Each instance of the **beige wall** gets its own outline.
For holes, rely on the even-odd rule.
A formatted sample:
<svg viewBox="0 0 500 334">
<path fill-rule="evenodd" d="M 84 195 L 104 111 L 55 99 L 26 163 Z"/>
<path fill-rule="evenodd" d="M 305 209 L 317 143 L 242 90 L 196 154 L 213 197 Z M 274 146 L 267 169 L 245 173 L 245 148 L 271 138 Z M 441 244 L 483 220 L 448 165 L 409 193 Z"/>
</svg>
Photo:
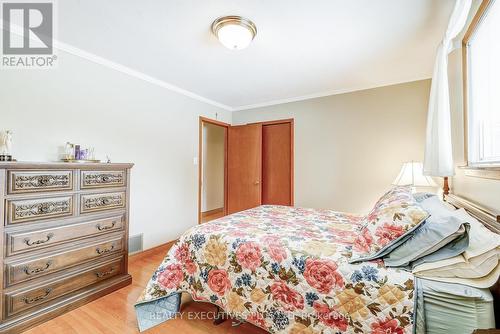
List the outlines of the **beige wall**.
<svg viewBox="0 0 500 334">
<path fill-rule="evenodd" d="M 462 59 L 461 49 L 457 49 L 450 54 L 449 63 L 450 99 L 452 119 L 452 130 L 454 158 L 457 167 L 466 165 L 464 150 L 464 121 L 463 98 Z M 456 175 L 452 180 L 452 192 L 476 202 L 490 209 L 500 212 L 500 181 L 465 176 L 463 172 L 460 168 L 456 168 Z M 475 1 L 473 9 L 469 17 L 469 21 L 472 19 L 479 5 L 480 1 Z"/>
<path fill-rule="evenodd" d="M 198 188 L 198 166 L 193 163 L 193 158 L 198 156 L 199 115 L 215 119 L 217 114 L 220 120 L 231 123 L 231 113 L 91 62 L 59 51 L 58 68 L 49 70 L 2 70 L 0 76 L 0 129 L 13 129 L 13 153 L 17 159 L 27 161 L 53 161 L 59 158 L 60 148 L 67 140 L 95 147 L 98 157 L 102 159 L 107 155 L 115 162 L 132 162 L 136 165 L 132 168 L 130 234 L 143 233 L 145 249 L 177 238 L 188 228 L 197 224 Z"/>
<path fill-rule="evenodd" d="M 426 115 L 430 85 L 429 80 L 415 82 L 325 97 L 233 113 L 233 123 L 236 124 L 277 119 L 295 118 L 295 205 L 299 206 L 319 208 L 329 208 L 343 211 L 363 213 L 369 210 L 380 195 L 390 187 L 404 161 L 423 160 Z"/>
<path fill-rule="evenodd" d="M 202 157 L 203 161 L 202 182 L 202 212 L 204 212 L 224 207 L 224 165 L 225 161 L 224 152 L 224 142 L 225 132 L 223 127 L 204 122 L 203 127 L 203 145 Z"/>
</svg>

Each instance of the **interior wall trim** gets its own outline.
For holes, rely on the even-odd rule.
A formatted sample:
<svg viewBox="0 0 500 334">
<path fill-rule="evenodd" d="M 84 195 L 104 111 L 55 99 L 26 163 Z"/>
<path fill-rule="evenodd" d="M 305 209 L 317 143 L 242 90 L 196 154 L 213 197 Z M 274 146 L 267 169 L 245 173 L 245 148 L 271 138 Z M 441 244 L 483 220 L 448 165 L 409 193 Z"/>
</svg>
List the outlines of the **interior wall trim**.
<svg viewBox="0 0 500 334">
<path fill-rule="evenodd" d="M 343 94 L 372 89 L 379 88 L 414 82 L 426 80 L 430 80 L 432 76 L 425 76 L 423 77 L 418 77 L 405 79 L 398 81 L 390 83 L 379 85 L 363 85 L 349 88 L 345 89 L 336 89 L 313 93 L 305 95 L 294 97 L 269 101 L 260 103 L 233 107 L 232 111 L 241 111 L 259 108 L 288 103 L 301 101 L 330 96 Z"/>
<path fill-rule="evenodd" d="M 231 107 L 204 97 L 159 79 L 155 78 L 144 73 L 104 58 L 62 42 L 56 41 L 53 46 L 63 51 L 103 66 L 107 68 L 115 70 L 122 73 L 166 89 L 204 103 L 229 111 L 234 110 Z"/>
<path fill-rule="evenodd" d="M 177 86 L 173 84 L 156 78 L 144 73 L 82 49 L 60 41 L 54 38 L 53 46 L 54 48 L 92 62 L 135 78 L 152 84 L 193 99 L 231 112 L 240 111 L 306 100 L 323 97 L 348 93 L 378 88 L 431 79 L 431 74 L 421 77 L 417 77 L 407 78 L 384 84 L 372 85 L 363 85 L 342 89 L 334 89 L 293 97 L 267 101 L 260 103 L 238 106 L 230 106 L 205 97 Z M 11 24 L 11 32 L 19 36 L 23 36 L 23 28 L 15 24 Z M 0 27 L 3 27 L 3 20 L 0 18 Z"/>
<path fill-rule="evenodd" d="M 473 167 L 467 166 L 469 167 L 461 167 L 461 168 L 466 176 L 496 180 L 500 180 L 500 167 Z"/>
<path fill-rule="evenodd" d="M 216 120 L 211 119 L 206 117 L 200 116 L 199 119 L 199 130 L 198 137 L 199 135 L 198 148 L 198 210 L 197 214 L 198 218 L 198 224 L 202 223 L 203 214 L 202 209 L 202 181 L 203 161 L 202 148 L 203 144 L 203 140 L 202 136 L 203 132 L 203 124 L 206 123 L 219 126 L 224 128 L 224 201 L 223 214 L 226 215 L 227 213 L 227 199 L 228 201 L 227 190 L 228 183 L 227 176 L 228 140 L 228 131 L 230 124 Z"/>
<path fill-rule="evenodd" d="M 229 106 L 207 98 L 167 82 L 153 77 L 142 72 L 110 60 L 61 41 L 54 39 L 53 44 L 54 48 L 92 62 L 135 78 L 152 84 L 193 99 L 229 111 L 233 111 L 233 108 Z M 19 36 L 23 36 L 23 28 L 15 24 L 11 24 L 11 32 Z M 3 27 L 3 20 L 0 19 L 0 27 Z"/>
</svg>

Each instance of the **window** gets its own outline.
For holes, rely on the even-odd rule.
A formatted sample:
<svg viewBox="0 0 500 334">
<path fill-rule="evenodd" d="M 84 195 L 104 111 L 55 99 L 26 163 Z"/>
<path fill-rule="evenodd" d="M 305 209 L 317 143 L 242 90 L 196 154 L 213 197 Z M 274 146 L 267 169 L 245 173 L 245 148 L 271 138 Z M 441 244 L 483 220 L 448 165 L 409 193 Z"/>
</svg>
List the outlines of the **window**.
<svg viewBox="0 0 500 334">
<path fill-rule="evenodd" d="M 500 1 L 484 0 L 478 12 L 464 38 L 464 66 L 465 71 L 464 89 L 467 115 L 468 149 L 468 162 L 470 166 L 492 165 L 500 167 Z"/>
</svg>

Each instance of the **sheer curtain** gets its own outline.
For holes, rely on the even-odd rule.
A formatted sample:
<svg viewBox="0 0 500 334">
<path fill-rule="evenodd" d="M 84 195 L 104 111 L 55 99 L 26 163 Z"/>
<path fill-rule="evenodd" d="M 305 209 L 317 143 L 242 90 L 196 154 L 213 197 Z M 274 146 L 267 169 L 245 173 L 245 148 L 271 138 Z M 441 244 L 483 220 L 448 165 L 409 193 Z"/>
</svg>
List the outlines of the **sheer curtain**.
<svg viewBox="0 0 500 334">
<path fill-rule="evenodd" d="M 465 25 L 472 4 L 472 0 L 457 0 L 454 8 L 444 37 L 442 42 L 438 48 L 434 67 L 428 111 L 425 154 L 424 165 L 424 174 L 434 176 L 453 176 L 455 173 L 452 153 L 452 149 L 449 91 L 448 74 L 447 70 L 448 66 L 448 55 L 453 49 L 453 39 L 461 32 Z"/>
</svg>

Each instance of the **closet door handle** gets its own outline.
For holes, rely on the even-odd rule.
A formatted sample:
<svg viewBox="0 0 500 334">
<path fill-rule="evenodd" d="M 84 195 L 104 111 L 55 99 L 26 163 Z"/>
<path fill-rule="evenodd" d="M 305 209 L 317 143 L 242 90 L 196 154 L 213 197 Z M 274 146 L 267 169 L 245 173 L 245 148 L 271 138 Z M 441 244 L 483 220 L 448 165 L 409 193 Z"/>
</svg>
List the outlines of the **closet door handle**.
<svg viewBox="0 0 500 334">
<path fill-rule="evenodd" d="M 260 181 L 256 181 L 255 180 L 254 185 L 259 185 L 260 183 Z"/>
</svg>

